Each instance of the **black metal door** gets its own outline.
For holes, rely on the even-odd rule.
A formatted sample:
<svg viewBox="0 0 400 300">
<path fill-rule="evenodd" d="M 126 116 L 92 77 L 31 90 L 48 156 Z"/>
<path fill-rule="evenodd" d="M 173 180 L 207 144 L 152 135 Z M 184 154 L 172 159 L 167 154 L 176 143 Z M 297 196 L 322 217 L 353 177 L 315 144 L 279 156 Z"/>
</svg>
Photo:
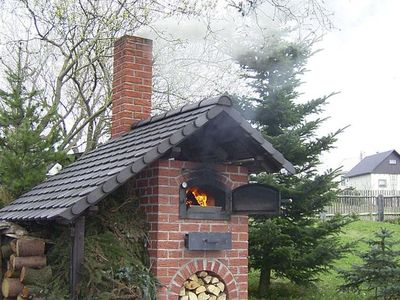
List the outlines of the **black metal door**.
<svg viewBox="0 0 400 300">
<path fill-rule="evenodd" d="M 232 195 L 232 211 L 234 214 L 263 215 L 270 216 L 279 215 L 280 212 L 281 200 L 280 192 L 276 189 L 266 185 L 255 183 L 253 184 L 247 184 L 239 187 L 233 190 Z"/>
</svg>

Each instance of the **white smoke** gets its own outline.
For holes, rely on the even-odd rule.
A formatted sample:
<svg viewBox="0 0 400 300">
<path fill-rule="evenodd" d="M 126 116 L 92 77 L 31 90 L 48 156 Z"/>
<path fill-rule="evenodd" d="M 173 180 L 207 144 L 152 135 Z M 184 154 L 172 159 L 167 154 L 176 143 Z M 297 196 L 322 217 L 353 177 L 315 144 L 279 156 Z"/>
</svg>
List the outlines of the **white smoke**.
<svg viewBox="0 0 400 300">
<path fill-rule="evenodd" d="M 156 109 L 167 110 L 188 102 L 193 102 L 205 97 L 209 97 L 224 93 L 235 94 L 245 94 L 251 92 L 241 78 L 241 71 L 235 61 L 236 58 L 252 49 L 261 48 L 268 48 L 270 44 L 276 37 L 281 35 L 283 25 L 270 17 L 271 13 L 266 5 L 243 17 L 236 9 L 228 7 L 224 1 L 225 7 L 220 3 L 214 11 L 206 11 L 201 17 L 176 19 L 176 17 L 159 21 L 152 24 L 151 27 L 141 28 L 136 34 L 153 40 L 155 66 L 154 67 L 154 86 L 153 105 Z"/>
</svg>

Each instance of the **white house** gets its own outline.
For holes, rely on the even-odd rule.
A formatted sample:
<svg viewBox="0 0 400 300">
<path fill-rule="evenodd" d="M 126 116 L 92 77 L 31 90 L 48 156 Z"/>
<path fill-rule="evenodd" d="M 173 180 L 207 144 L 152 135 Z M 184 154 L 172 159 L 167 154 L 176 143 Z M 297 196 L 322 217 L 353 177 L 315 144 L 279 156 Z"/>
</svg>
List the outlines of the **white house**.
<svg viewBox="0 0 400 300">
<path fill-rule="evenodd" d="M 358 190 L 400 190 L 400 156 L 396 149 L 384 152 L 375 154 L 364 158 L 344 176 L 344 185 L 347 187 L 352 187 Z"/>
</svg>

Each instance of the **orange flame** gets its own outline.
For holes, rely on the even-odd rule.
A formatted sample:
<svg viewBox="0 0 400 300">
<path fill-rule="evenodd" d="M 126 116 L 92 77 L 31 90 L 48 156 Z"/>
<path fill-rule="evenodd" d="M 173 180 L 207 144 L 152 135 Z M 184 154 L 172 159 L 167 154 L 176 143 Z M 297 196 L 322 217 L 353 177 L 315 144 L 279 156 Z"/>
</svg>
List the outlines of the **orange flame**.
<svg viewBox="0 0 400 300">
<path fill-rule="evenodd" d="M 200 189 L 196 187 L 192 187 L 188 189 L 187 194 L 188 195 L 192 194 L 200 206 L 207 206 L 207 194 L 200 190 Z M 193 203 L 191 199 L 187 199 L 186 202 L 187 205 L 192 205 Z"/>
</svg>

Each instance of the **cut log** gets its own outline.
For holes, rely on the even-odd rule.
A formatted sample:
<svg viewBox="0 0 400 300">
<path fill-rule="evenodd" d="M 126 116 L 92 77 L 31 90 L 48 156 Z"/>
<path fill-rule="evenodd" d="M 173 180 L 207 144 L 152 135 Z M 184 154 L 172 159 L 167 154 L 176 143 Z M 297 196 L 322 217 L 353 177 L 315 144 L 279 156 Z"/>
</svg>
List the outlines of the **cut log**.
<svg viewBox="0 0 400 300">
<path fill-rule="evenodd" d="M 209 272 L 205 271 L 198 271 L 190 276 L 184 283 L 180 291 L 179 296 L 179 300 L 226 300 L 227 296 L 224 292 L 226 288 L 225 284 L 220 280 L 218 276 L 213 276 Z"/>
<path fill-rule="evenodd" d="M 204 277 L 208 276 L 208 272 L 204 271 L 202 271 L 198 273 L 198 277 L 204 278 Z"/>
<path fill-rule="evenodd" d="M 1 253 L 2 259 L 7 260 L 5 259 L 9 259 L 9 258 L 13 252 L 11 248 L 10 244 L 6 244 L 1 246 Z"/>
<path fill-rule="evenodd" d="M 25 285 L 44 285 L 50 282 L 50 281 L 52 277 L 52 270 L 50 266 L 45 267 L 41 269 L 36 269 L 30 268 L 23 266 L 21 272 L 20 277 L 20 281 Z"/>
<path fill-rule="evenodd" d="M 224 292 L 225 288 L 225 284 L 221 282 L 219 282 L 215 285 L 221 290 L 219 291 Z"/>
<path fill-rule="evenodd" d="M 189 278 L 190 280 L 195 281 L 197 282 L 199 278 L 198 278 L 196 274 L 192 274 Z"/>
<path fill-rule="evenodd" d="M 196 287 L 195 294 L 199 295 L 199 294 L 204 292 L 206 291 L 206 287 L 202 285 L 203 286 L 199 286 L 197 289 Z"/>
<path fill-rule="evenodd" d="M 197 295 L 196 294 L 192 292 L 188 292 L 188 296 L 189 298 L 187 299 L 192 300 L 198 300 Z"/>
<path fill-rule="evenodd" d="M 189 290 L 194 290 L 200 286 L 198 282 L 196 281 L 186 281 L 184 284 L 185 288 Z"/>
<path fill-rule="evenodd" d="M 6 279 L 7 278 L 18 278 L 20 277 L 20 273 L 22 272 L 18 271 L 15 270 L 10 269 L 6 271 L 4 275 Z"/>
<path fill-rule="evenodd" d="M 208 285 L 207 288 L 207 292 L 208 292 L 215 295 L 216 296 L 218 296 L 220 293 L 221 292 L 219 288 L 213 285 Z"/>
<path fill-rule="evenodd" d="M 205 283 L 209 284 L 211 282 L 212 278 L 212 277 L 208 275 L 209 276 L 204 277 L 204 279 L 203 279 Z"/>
<path fill-rule="evenodd" d="M 23 297 L 22 295 L 18 295 L 17 300 L 26 300 L 30 298 L 27 297 Z"/>
<path fill-rule="evenodd" d="M 4 297 L 13 298 L 13 297 L 17 297 L 20 292 L 21 292 L 23 288 L 23 284 L 16 278 L 4 278 L 2 284 L 2 293 Z"/>
<path fill-rule="evenodd" d="M 220 281 L 217 277 L 213 277 L 211 281 L 212 284 L 215 284 L 219 282 Z"/>
<path fill-rule="evenodd" d="M 14 252 L 15 254 L 16 250 L 16 244 L 17 240 L 15 239 L 10 242 L 10 246 L 13 253 Z"/>
<path fill-rule="evenodd" d="M 43 256 L 45 251 L 45 243 L 43 240 L 39 239 L 18 239 L 16 242 L 16 256 L 22 257 L 23 256 Z"/>
<path fill-rule="evenodd" d="M 203 292 L 204 293 L 201 293 L 197 295 L 198 299 L 199 300 L 206 300 L 210 299 L 210 296 L 207 294 Z"/>
<path fill-rule="evenodd" d="M 224 293 L 223 293 L 217 297 L 217 300 L 226 300 L 227 298 L 226 294 Z"/>
<path fill-rule="evenodd" d="M 47 263 L 47 260 L 45 256 L 38 256 L 22 257 L 18 257 L 14 255 L 11 255 L 10 259 L 11 267 L 14 270 L 20 270 L 23 268 L 21 267 L 40 268 L 45 267 Z"/>
<path fill-rule="evenodd" d="M 29 292 L 29 288 L 25 287 L 24 287 L 20 293 L 21 296 L 26 298 L 29 297 L 30 293 Z"/>
<path fill-rule="evenodd" d="M 24 286 L 23 290 L 21 292 L 22 295 L 27 295 L 30 297 L 35 297 L 40 298 L 41 294 L 42 296 L 44 291 L 43 288 L 38 286 L 32 285 L 27 285 L 29 286 Z"/>
</svg>

